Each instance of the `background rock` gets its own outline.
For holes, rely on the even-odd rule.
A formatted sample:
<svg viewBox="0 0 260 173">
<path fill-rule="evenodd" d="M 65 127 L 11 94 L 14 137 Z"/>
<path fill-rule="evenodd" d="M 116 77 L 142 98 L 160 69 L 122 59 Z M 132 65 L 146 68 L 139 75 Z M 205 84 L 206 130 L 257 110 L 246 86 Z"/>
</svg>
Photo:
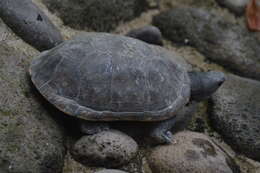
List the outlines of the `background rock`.
<svg viewBox="0 0 260 173">
<path fill-rule="evenodd" d="M 240 172 L 234 164 L 232 160 L 226 156 L 224 152 L 218 147 L 206 136 L 202 134 L 198 133 L 191 132 L 185 131 L 187 132 L 181 132 L 173 136 L 177 144 L 165 145 L 159 146 L 151 150 L 151 154 L 147 157 L 151 168 L 154 173 L 182 173 L 186 172 L 207 173 L 235 173 Z"/>
<path fill-rule="evenodd" d="M 47 173 L 56 172 L 58 173 L 62 171 L 64 155 L 63 136 L 62 130 L 42 105 L 42 101 L 36 91 L 32 86 L 27 72 L 29 65 L 31 59 L 23 53 L 22 49 L 26 49 L 27 45 L 21 41 L 18 45 L 15 41 L 4 42 L 6 41 L 0 41 L 0 105 L 0 172 L 25 173 Z M 13 34 L 4 29 L 5 32 L 11 38 Z M 15 46 L 19 46 L 19 48 L 15 48 Z M 4 33 L 0 33 L 1 36 Z"/>
<path fill-rule="evenodd" d="M 94 135 L 84 136 L 79 140 L 75 144 L 72 151 L 73 158 L 79 162 L 87 166 L 95 166 L 116 167 L 127 163 L 136 155 L 138 150 L 138 146 L 134 140 L 130 137 L 118 131 L 114 130 L 109 131 L 104 131 Z"/>
<path fill-rule="evenodd" d="M 225 141 L 237 151 L 259 161 L 260 159 L 260 82 L 232 75 L 228 75 L 227 81 L 224 84 L 216 93 L 212 98 L 212 109 L 210 118 L 212 126 L 224 137 Z"/>
<path fill-rule="evenodd" d="M 126 34 L 126 36 L 132 37 L 143 41 L 150 44 L 160 45 L 164 44 L 162 42 L 162 35 L 160 31 L 157 27 L 149 25 L 148 25 L 141 28 L 139 28 L 132 30 Z"/>
<path fill-rule="evenodd" d="M 250 0 L 216 0 L 220 5 L 229 9 L 229 10 L 237 15 L 244 15 L 245 13 L 245 8 L 247 4 Z"/>
<path fill-rule="evenodd" d="M 59 31 L 48 18 L 39 7 L 34 4 L 31 0 L 16 1 L 10 0 L 0 1 L 0 16 L 5 23 L 19 36 L 26 42 L 34 47 L 40 51 L 47 50 L 54 47 L 63 41 L 62 37 Z"/>
<path fill-rule="evenodd" d="M 260 80 L 260 53 L 259 40 L 252 36 L 245 28 L 227 21 L 217 13 L 195 8 L 188 8 L 176 8 L 160 14 L 154 18 L 153 22 L 161 31 L 166 38 L 176 43 L 189 44 L 195 47 L 209 59 L 222 65 L 233 72 L 242 76 Z"/>
<path fill-rule="evenodd" d="M 72 27 L 78 29 L 83 29 L 86 27 L 96 31 L 110 31 L 116 28 L 117 25 L 121 22 L 127 21 L 132 19 L 140 15 L 143 10 L 148 6 L 146 0 L 115 0 L 111 1 L 97 0 L 63 0 L 62 2 L 59 0 L 42 0 L 47 6 L 51 10 L 59 15 L 64 22 L 64 24 Z"/>
</svg>

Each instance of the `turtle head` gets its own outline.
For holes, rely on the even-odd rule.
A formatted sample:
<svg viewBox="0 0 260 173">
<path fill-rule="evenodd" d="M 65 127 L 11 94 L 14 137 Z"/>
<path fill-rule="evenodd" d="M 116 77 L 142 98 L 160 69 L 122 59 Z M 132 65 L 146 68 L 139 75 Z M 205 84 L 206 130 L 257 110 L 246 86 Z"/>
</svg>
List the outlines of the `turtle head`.
<svg viewBox="0 0 260 173">
<path fill-rule="evenodd" d="M 209 98 L 222 84 L 225 80 L 226 79 L 224 73 L 215 71 L 210 71 L 206 72 L 189 72 L 189 74 L 191 82 L 191 100 L 200 101 Z"/>
</svg>

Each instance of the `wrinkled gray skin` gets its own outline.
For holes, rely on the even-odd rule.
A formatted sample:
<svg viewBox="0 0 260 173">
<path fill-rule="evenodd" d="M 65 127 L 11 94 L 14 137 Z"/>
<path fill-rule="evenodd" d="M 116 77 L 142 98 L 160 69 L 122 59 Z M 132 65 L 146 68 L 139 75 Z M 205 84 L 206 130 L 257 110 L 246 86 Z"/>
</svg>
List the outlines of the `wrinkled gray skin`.
<svg viewBox="0 0 260 173">
<path fill-rule="evenodd" d="M 224 74 L 219 72 L 214 71 L 211 71 L 207 72 L 190 72 L 189 74 L 191 81 L 191 100 L 200 101 L 204 100 L 210 97 L 222 84 L 225 80 L 225 78 Z"/>
<path fill-rule="evenodd" d="M 157 27 L 153 26 L 144 26 L 144 27 L 132 30 L 125 35 L 131 37 L 132 37 L 146 42 L 150 44 L 160 45 L 162 46 L 163 44 L 162 39 L 162 35 L 160 31 Z"/>
<path fill-rule="evenodd" d="M 33 82 L 42 95 L 59 109 L 67 114 L 88 120 L 95 121 L 158 121 L 158 124 L 151 129 L 150 135 L 159 143 L 170 143 L 172 135 L 169 130 L 175 125 L 177 113 L 183 106 L 189 102 L 190 96 L 194 100 L 202 100 L 208 98 L 225 80 L 224 76 L 221 72 L 189 73 L 189 75 L 173 56 L 164 49 L 158 50 L 151 47 L 147 44 L 131 38 L 109 34 L 92 34 L 92 36 L 80 38 L 74 41 L 68 41 L 56 46 L 59 41 L 53 43 L 53 40 L 61 40 L 58 31 L 45 15 L 30 0 L 26 0 L 22 2 L 11 0 L 2 0 L 0 4 L 1 8 L 1 17 L 5 19 L 6 24 L 18 35 L 33 46 L 40 50 L 44 50 L 49 48 L 56 47 L 49 51 L 43 52 L 40 57 L 35 59 L 31 66 L 30 72 Z M 108 128 L 106 125 L 92 122 L 91 125 L 86 126 L 82 126 L 82 130 L 88 134 L 93 134 Z M 24 15 L 19 16 L 17 11 Z M 19 5 L 24 8 L 18 8 Z"/>
</svg>

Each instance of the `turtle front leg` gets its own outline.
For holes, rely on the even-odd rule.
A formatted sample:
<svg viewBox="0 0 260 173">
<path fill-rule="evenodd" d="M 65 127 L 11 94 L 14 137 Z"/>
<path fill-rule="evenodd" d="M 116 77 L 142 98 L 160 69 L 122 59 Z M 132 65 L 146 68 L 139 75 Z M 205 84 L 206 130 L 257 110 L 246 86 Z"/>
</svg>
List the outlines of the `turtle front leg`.
<svg viewBox="0 0 260 173">
<path fill-rule="evenodd" d="M 176 122 L 176 117 L 173 117 L 173 118 L 160 122 L 156 123 L 152 128 L 149 135 L 150 135 L 151 138 L 155 140 L 156 143 L 161 144 L 169 144 L 174 143 L 173 139 L 173 135 L 171 131 L 170 130 L 175 126 Z"/>
<path fill-rule="evenodd" d="M 82 133 L 89 135 L 91 135 L 99 133 L 103 131 L 106 131 L 110 129 L 108 123 L 102 122 L 95 122 L 83 120 L 79 120 L 79 126 Z"/>
<path fill-rule="evenodd" d="M 177 112 L 177 114 L 170 119 L 159 122 L 153 124 L 151 128 L 150 127 L 149 136 L 153 138 L 157 144 L 168 144 L 175 143 L 174 138 L 173 140 L 173 135 L 171 131 L 177 132 L 186 128 L 190 122 L 192 118 L 192 115 L 196 112 L 197 108 L 197 104 L 196 102 L 192 102 L 190 103 Z"/>
</svg>

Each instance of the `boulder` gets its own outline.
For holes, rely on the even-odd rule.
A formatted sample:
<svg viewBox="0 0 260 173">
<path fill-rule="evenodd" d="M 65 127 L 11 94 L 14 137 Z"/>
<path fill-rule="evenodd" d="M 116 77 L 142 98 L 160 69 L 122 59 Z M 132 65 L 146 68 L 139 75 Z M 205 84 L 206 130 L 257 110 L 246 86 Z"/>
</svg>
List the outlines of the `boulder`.
<svg viewBox="0 0 260 173">
<path fill-rule="evenodd" d="M 228 75 L 226 81 L 222 87 L 214 94 L 211 101 L 212 105 L 210 118 L 212 126 L 222 135 L 227 143 L 238 152 L 242 153 L 251 158 L 260 161 L 260 82 L 240 77 L 233 75 Z"/>
<path fill-rule="evenodd" d="M 3 40 L 0 45 L 0 109 L 0 172 L 25 173 L 50 173 L 54 172 L 58 173 L 62 172 L 63 162 L 65 151 L 63 144 L 64 135 L 61 127 L 56 122 L 48 111 L 43 107 L 41 98 L 32 86 L 30 79 L 27 73 L 31 59 L 21 50 L 28 46 L 24 43 L 17 45 L 13 42 L 14 47 L 10 46 Z M 25 47 L 15 47 L 21 45 Z M 11 33 L 7 33 L 8 35 L 12 35 Z"/>
<path fill-rule="evenodd" d="M 187 131 L 183 131 L 176 134 L 174 137 L 176 144 L 158 146 L 153 149 L 151 149 L 151 153 L 146 157 L 148 161 L 153 173 L 184 173 L 188 172 L 199 173 L 238 173 L 239 171 L 238 167 L 234 163 L 227 155 L 206 136 L 203 134 L 192 132 Z"/>
<path fill-rule="evenodd" d="M 185 7 L 180 7 L 162 13 L 154 17 L 153 22 L 161 31 L 165 38 L 177 43 L 186 44 L 193 46 L 210 60 L 222 65 L 234 73 L 242 76 L 260 80 L 260 40 L 259 40 L 248 32 L 247 29 L 241 26 L 227 21 L 217 13 L 213 11 L 207 11 L 202 9 Z"/>
<path fill-rule="evenodd" d="M 17 35 L 21 38 L 26 42 L 40 51 L 47 50 L 54 47 L 63 41 L 61 34 L 59 31 L 50 20 L 43 12 L 40 8 L 39 8 L 30 0 L 15 1 L 13 0 L 0 0 L 0 17 L 13 31 Z"/>
</svg>

